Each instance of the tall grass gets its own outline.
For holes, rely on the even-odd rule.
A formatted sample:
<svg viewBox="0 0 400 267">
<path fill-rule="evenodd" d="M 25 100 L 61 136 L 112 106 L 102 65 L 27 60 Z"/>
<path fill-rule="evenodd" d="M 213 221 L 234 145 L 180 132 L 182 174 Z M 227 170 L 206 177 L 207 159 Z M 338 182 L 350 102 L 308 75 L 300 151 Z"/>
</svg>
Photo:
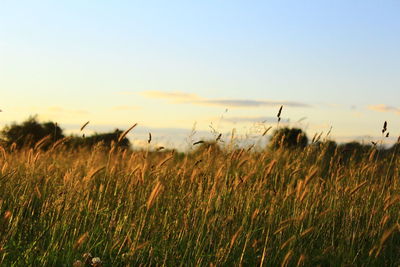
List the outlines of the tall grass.
<svg viewBox="0 0 400 267">
<path fill-rule="evenodd" d="M 310 146 L 303 150 L 285 150 L 250 152 L 244 149 L 213 150 L 212 147 L 185 154 L 170 152 L 128 151 L 115 148 L 108 152 L 99 147 L 92 150 L 69 150 L 59 143 L 54 149 L 43 151 L 39 148 L 0 152 L 0 265 L 5 266 L 70 266 L 86 252 L 100 258 L 105 266 L 165 265 L 170 266 L 192 265 L 209 266 L 233 265 L 254 266 L 336 266 L 341 265 L 398 266 L 400 247 L 399 216 L 400 212 L 399 157 L 381 157 L 373 150 L 358 159 L 350 157 L 345 161 L 340 153 L 330 154 L 327 147 Z"/>
</svg>

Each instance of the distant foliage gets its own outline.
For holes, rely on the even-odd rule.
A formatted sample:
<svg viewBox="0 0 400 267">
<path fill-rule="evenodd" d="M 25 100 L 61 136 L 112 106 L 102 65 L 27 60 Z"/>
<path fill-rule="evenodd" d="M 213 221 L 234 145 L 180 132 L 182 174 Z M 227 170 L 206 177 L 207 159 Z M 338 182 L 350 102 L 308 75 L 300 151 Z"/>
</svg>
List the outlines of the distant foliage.
<svg viewBox="0 0 400 267">
<path fill-rule="evenodd" d="M 323 157 L 327 159 L 333 156 L 335 153 L 337 149 L 338 145 L 335 141 L 329 140 L 325 140 L 323 141 L 319 141 L 311 144 L 312 147 L 314 147 L 314 149 L 323 155 Z"/>
<path fill-rule="evenodd" d="M 388 151 L 390 153 L 400 154 L 400 143 L 399 141 L 395 143 Z"/>
<path fill-rule="evenodd" d="M 1 132 L 0 145 L 5 146 L 10 146 L 14 144 L 18 149 L 24 147 L 33 147 L 38 144 L 39 141 L 43 140 L 43 144 L 39 145 L 43 149 L 47 149 L 53 143 L 65 137 L 61 128 L 54 122 L 39 123 L 36 117 L 31 117 L 20 124 L 14 123 L 5 127 Z M 116 129 L 115 131 L 107 133 L 96 133 L 88 137 L 72 136 L 68 137 L 65 141 L 65 145 L 70 148 L 76 149 L 77 148 L 91 148 L 96 145 L 102 146 L 106 148 L 110 148 L 114 144 L 119 147 L 129 148 L 131 145 L 129 139 L 125 137 L 121 141 L 119 139 L 123 131 Z"/>
<path fill-rule="evenodd" d="M 114 144 L 120 147 L 128 148 L 132 145 L 131 144 L 128 138 L 123 138 L 122 140 L 118 141 L 123 131 L 116 129 L 115 131 L 107 133 L 96 133 L 90 136 L 86 137 L 81 137 L 75 136 L 70 139 L 68 143 L 69 146 L 74 148 L 83 147 L 89 148 L 98 145 L 105 146 L 103 147 L 109 148 Z"/>
<path fill-rule="evenodd" d="M 63 131 L 56 123 L 52 122 L 39 123 L 36 117 L 30 117 L 25 121 L 20 124 L 14 123 L 6 127 L 1 131 L 1 135 L 6 145 L 11 145 L 15 143 L 18 149 L 24 146 L 31 147 L 44 138 L 48 136 L 48 140 L 54 142 L 64 137 Z"/>
<path fill-rule="evenodd" d="M 361 160 L 365 157 L 370 154 L 370 153 L 373 148 L 371 145 L 367 145 L 354 141 L 346 143 L 345 143 L 338 146 L 338 150 L 341 160 L 342 163 L 347 163 L 351 160 L 357 162 Z"/>
<path fill-rule="evenodd" d="M 211 140 L 209 141 L 201 141 L 195 144 L 197 147 L 194 151 L 195 154 L 201 154 L 205 152 L 207 152 L 217 154 L 221 152 L 222 150 L 220 146 L 217 141 Z"/>
<path fill-rule="evenodd" d="M 275 131 L 272 136 L 269 145 L 271 149 L 276 149 L 283 148 L 290 149 L 301 148 L 305 148 L 308 144 L 308 139 L 306 135 L 301 129 L 297 128 L 292 128 L 284 127 L 286 128 L 281 128 Z"/>
</svg>

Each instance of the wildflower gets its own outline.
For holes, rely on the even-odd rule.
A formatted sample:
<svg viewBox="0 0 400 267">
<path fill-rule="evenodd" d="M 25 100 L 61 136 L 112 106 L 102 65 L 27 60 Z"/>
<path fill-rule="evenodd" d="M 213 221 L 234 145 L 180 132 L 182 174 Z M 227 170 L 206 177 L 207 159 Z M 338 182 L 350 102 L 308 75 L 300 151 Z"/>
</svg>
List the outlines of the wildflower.
<svg viewBox="0 0 400 267">
<path fill-rule="evenodd" d="M 96 257 L 92 258 L 92 260 L 91 265 L 95 267 L 100 267 L 102 266 L 102 262 L 100 258 L 99 257 Z"/>
</svg>

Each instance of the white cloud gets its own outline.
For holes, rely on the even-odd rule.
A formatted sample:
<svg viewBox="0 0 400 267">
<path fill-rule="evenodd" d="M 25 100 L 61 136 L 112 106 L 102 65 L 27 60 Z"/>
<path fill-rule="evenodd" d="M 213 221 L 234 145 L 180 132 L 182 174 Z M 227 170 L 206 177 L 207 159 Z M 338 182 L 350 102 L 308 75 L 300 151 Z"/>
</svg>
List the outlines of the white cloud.
<svg viewBox="0 0 400 267">
<path fill-rule="evenodd" d="M 277 107 L 281 105 L 295 107 L 311 107 L 308 104 L 299 102 L 287 101 L 258 100 L 246 99 L 230 99 L 208 98 L 201 97 L 195 94 L 191 94 L 182 92 L 174 92 L 152 91 L 144 91 L 139 93 L 145 97 L 155 99 L 165 99 L 173 103 L 194 104 L 204 106 L 219 106 L 227 108 L 243 108 L 266 107 Z"/>
<path fill-rule="evenodd" d="M 371 110 L 379 112 L 392 112 L 400 114 L 400 108 L 395 108 L 397 107 L 390 106 L 383 104 L 379 104 L 377 105 L 372 105 L 368 106 L 368 109 Z"/>
<path fill-rule="evenodd" d="M 163 99 L 168 99 L 174 101 L 184 101 L 182 102 L 191 101 L 198 101 L 202 99 L 198 96 L 199 95 L 180 92 L 176 92 L 178 91 L 173 92 L 153 91 L 144 91 L 139 93 L 142 95 L 148 98 Z"/>
<path fill-rule="evenodd" d="M 244 117 L 246 116 L 242 117 L 224 117 L 223 120 L 224 121 L 232 123 L 276 123 L 278 119 L 277 117 L 262 116 L 248 117 Z M 283 119 L 282 122 L 287 122 L 290 120 L 286 119 Z"/>
</svg>

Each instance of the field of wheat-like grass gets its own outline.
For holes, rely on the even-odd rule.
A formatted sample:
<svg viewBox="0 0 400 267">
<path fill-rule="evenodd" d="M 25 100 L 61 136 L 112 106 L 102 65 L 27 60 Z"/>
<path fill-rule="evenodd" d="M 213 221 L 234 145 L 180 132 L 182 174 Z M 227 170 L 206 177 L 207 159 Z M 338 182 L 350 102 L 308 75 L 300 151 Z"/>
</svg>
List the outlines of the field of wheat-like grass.
<svg viewBox="0 0 400 267">
<path fill-rule="evenodd" d="M 358 157 L 345 157 L 340 153 L 330 150 L 322 144 L 295 150 L 284 149 L 257 151 L 242 149 L 217 149 L 213 146 L 205 146 L 186 154 L 169 151 L 129 151 L 114 147 L 111 151 L 100 148 L 69 150 L 61 144 L 47 150 L 39 147 L 12 151 L 2 149 L 0 155 L 0 266 L 86 266 L 82 254 L 89 253 L 97 259 L 89 263 L 93 266 L 194 266 L 387 266 L 398 266 L 400 262 L 400 183 L 399 156 L 382 154 L 374 148 Z"/>
</svg>

